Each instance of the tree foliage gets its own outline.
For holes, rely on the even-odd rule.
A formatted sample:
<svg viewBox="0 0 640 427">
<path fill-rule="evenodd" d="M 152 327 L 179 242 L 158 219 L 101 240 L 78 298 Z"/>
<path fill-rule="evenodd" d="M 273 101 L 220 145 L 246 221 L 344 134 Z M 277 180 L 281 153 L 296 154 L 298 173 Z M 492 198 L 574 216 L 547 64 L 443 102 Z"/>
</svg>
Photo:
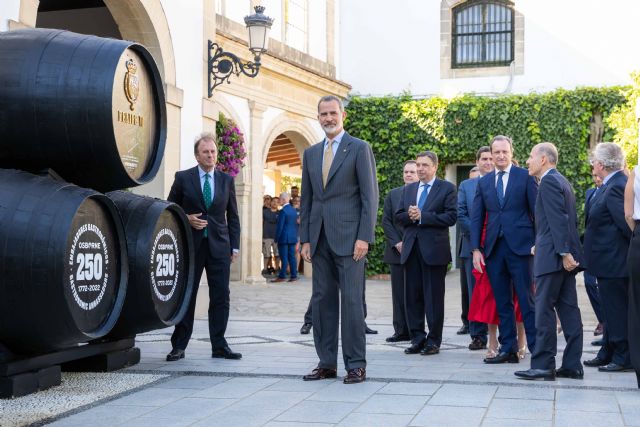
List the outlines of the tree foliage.
<svg viewBox="0 0 640 427">
<path fill-rule="evenodd" d="M 408 96 L 376 98 L 352 97 L 347 107 L 348 114 L 345 127 L 353 135 L 371 143 L 376 159 L 380 196 L 379 222 L 376 231 L 376 241 L 369 257 L 369 274 L 388 272 L 387 266 L 381 262 L 384 243 L 381 216 L 384 198 L 392 188 L 402 185 L 401 169 L 404 160 L 413 159 L 419 151 L 431 150 L 437 153 L 440 160 L 439 175 L 443 176 L 446 164 L 474 164 L 476 150 L 483 145 L 487 145 L 494 135 L 503 134 L 513 138 L 515 157 L 523 166 L 533 145 L 546 140 L 555 143 L 559 150 L 560 160 L 558 168 L 572 183 L 576 192 L 579 215 L 582 216 L 585 192 L 592 184 L 588 159 L 590 120 L 595 112 L 601 112 L 605 123 L 604 141 L 621 140 L 619 134 L 625 127 L 622 119 L 612 122 L 610 116 L 621 112 L 629 99 L 628 88 L 582 88 L 574 90 L 559 90 L 542 94 L 516 95 L 489 97 L 467 95 L 452 99 L 436 97 L 416 101 Z"/>
</svg>

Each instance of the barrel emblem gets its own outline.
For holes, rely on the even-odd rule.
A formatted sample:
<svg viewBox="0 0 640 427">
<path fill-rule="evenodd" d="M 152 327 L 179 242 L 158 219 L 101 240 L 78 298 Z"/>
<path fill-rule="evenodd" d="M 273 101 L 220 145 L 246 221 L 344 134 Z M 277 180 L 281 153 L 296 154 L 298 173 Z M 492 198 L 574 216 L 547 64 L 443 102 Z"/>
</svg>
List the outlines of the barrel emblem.
<svg viewBox="0 0 640 427">
<path fill-rule="evenodd" d="M 128 59 L 125 64 L 127 69 L 124 80 L 124 87 L 125 95 L 127 99 L 130 104 L 130 108 L 132 111 L 136 108 L 134 106 L 138 98 L 139 92 L 139 82 L 137 74 L 136 76 L 137 69 L 137 65 L 133 59 Z"/>
</svg>

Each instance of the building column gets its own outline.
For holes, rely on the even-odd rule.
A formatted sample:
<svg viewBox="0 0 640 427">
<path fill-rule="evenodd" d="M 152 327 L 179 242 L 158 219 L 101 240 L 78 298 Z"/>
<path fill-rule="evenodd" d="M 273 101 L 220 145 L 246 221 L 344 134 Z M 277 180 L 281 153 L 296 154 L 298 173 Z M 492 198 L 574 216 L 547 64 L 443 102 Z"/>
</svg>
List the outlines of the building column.
<svg viewBox="0 0 640 427">
<path fill-rule="evenodd" d="M 237 186 L 239 211 L 241 212 L 241 223 L 242 227 L 241 240 L 241 261 L 239 267 L 242 275 L 241 280 L 248 284 L 267 283 L 262 274 L 262 183 L 262 179 L 264 167 L 263 156 L 263 115 L 268 107 L 253 101 L 249 101 L 250 117 L 250 140 L 247 145 L 247 162 L 243 170 L 244 182 Z"/>
</svg>

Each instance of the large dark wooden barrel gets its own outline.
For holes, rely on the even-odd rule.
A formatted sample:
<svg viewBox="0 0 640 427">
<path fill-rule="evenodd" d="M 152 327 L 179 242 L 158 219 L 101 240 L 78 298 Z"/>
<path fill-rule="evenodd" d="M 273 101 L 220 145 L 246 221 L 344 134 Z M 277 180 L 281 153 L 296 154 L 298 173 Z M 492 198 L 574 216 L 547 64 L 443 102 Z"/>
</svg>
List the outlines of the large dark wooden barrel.
<svg viewBox="0 0 640 427">
<path fill-rule="evenodd" d="M 194 248 L 190 224 L 182 208 L 173 203 L 124 191 L 114 191 L 106 194 L 117 206 L 123 221 L 128 246 L 129 276 L 127 294 L 121 315 L 116 325 L 108 337 L 118 338 L 132 336 L 139 333 L 174 325 L 179 322 L 187 311 L 192 292 L 194 269 Z"/>
<path fill-rule="evenodd" d="M 66 31 L 43 29 L 26 29 L 0 33 L 0 168 L 14 168 L 32 171 L 50 168 L 67 181 L 104 192 L 140 185 L 153 179 L 160 167 L 166 140 L 166 109 L 163 85 L 156 65 L 150 53 L 142 46 L 133 42 L 78 34 Z"/>
<path fill-rule="evenodd" d="M 21 171 L 0 169 L 0 341 L 15 353 L 32 354 L 67 347 L 104 336 L 113 328 L 121 311 L 126 292 L 128 272 L 124 229 L 116 208 L 110 199 L 100 193 L 46 177 L 37 176 Z"/>
</svg>

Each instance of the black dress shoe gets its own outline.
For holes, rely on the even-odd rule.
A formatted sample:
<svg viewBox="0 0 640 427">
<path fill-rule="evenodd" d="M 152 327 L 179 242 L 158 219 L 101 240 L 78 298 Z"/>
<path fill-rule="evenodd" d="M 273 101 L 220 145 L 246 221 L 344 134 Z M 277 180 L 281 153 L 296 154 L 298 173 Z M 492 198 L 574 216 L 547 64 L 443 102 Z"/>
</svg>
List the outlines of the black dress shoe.
<svg viewBox="0 0 640 427">
<path fill-rule="evenodd" d="M 300 330 L 300 334 L 309 334 L 312 327 L 312 324 L 310 323 L 304 323 L 301 328 Z"/>
<path fill-rule="evenodd" d="M 594 359 L 587 360 L 583 361 L 583 364 L 588 367 L 597 367 L 606 365 L 610 362 L 608 362 L 596 356 Z"/>
<path fill-rule="evenodd" d="M 356 368 L 354 369 L 350 369 L 345 377 L 344 376 L 343 383 L 346 384 L 354 384 L 364 382 L 366 378 L 366 370 L 363 368 Z"/>
<path fill-rule="evenodd" d="M 582 369 L 574 370 L 565 368 L 561 368 L 556 371 L 556 377 L 561 378 L 579 379 L 583 379 L 584 375 L 584 373 Z"/>
<path fill-rule="evenodd" d="M 411 338 L 407 335 L 402 335 L 395 333 L 393 335 L 387 338 L 386 337 L 386 342 L 394 343 L 395 342 L 409 341 L 410 339 Z"/>
<path fill-rule="evenodd" d="M 431 344 L 427 344 L 420 352 L 420 354 L 424 356 L 427 355 L 434 355 L 439 353 L 439 347 L 435 345 Z"/>
<path fill-rule="evenodd" d="M 417 354 L 421 352 L 425 345 L 424 341 L 421 342 L 416 344 L 413 344 L 409 347 L 404 349 L 404 353 L 407 354 Z"/>
<path fill-rule="evenodd" d="M 176 361 L 185 357 L 185 351 L 181 349 L 176 349 L 174 348 L 166 357 L 166 361 Z"/>
<path fill-rule="evenodd" d="M 370 328 L 365 324 L 365 333 L 368 334 L 378 334 L 378 331 Z"/>
<path fill-rule="evenodd" d="M 633 368 L 630 366 L 625 367 L 625 366 L 617 364 L 613 362 L 606 365 L 598 367 L 598 371 L 603 372 L 628 372 L 633 371 Z"/>
<path fill-rule="evenodd" d="M 303 376 L 303 381 L 312 381 L 316 380 L 336 378 L 337 374 L 336 369 L 322 368 L 316 368 L 309 374 Z"/>
<path fill-rule="evenodd" d="M 542 379 L 546 381 L 554 381 L 556 378 L 556 373 L 554 369 L 531 369 L 524 371 L 519 371 L 513 372 L 517 377 L 528 380 L 535 380 Z"/>
<path fill-rule="evenodd" d="M 469 329 L 468 325 L 464 325 L 455 333 L 458 335 L 465 335 L 469 333 Z"/>
<path fill-rule="evenodd" d="M 519 358 L 517 353 L 512 353 L 500 352 L 498 355 L 492 358 L 485 358 L 483 363 L 490 364 L 513 363 L 519 363 Z"/>
<path fill-rule="evenodd" d="M 469 345 L 468 348 L 473 351 L 486 349 L 486 343 L 482 342 L 479 338 L 475 337 Z"/>
<path fill-rule="evenodd" d="M 591 342 L 591 345 L 594 346 L 603 346 L 604 344 L 604 339 L 599 339 Z"/>
<path fill-rule="evenodd" d="M 242 354 L 233 352 L 228 346 L 226 346 L 212 350 L 212 358 L 221 358 L 237 360 L 242 358 Z"/>
</svg>

